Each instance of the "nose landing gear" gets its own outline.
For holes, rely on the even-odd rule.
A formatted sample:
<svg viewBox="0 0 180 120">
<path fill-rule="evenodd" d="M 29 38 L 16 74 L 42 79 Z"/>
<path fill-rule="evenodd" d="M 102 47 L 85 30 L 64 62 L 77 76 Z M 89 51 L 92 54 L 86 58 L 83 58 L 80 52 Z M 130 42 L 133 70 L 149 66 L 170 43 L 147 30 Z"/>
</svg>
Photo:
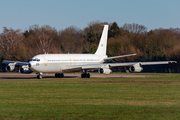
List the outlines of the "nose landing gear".
<svg viewBox="0 0 180 120">
<path fill-rule="evenodd" d="M 42 73 L 38 73 L 37 77 L 38 79 L 42 79 Z"/>
</svg>

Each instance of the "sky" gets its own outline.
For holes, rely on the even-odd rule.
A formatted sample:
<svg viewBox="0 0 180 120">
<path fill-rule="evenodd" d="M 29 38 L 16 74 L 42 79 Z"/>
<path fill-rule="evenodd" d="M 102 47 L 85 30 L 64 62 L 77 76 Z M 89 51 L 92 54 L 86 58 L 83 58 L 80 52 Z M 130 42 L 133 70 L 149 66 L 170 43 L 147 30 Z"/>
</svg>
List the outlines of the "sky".
<svg viewBox="0 0 180 120">
<path fill-rule="evenodd" d="M 180 0 L 0 0 L 0 33 L 4 32 L 3 31 L 3 27 L 11 28 L 16 30 L 17 29 L 21 29 L 22 31 L 29 30 L 29 27 L 35 25 L 43 26 L 44 25 L 48 25 L 58 30 L 62 30 L 71 26 L 75 26 L 78 28 L 83 29 L 88 26 L 89 23 L 95 21 L 112 23 L 116 22 L 120 28 L 126 23 L 135 23 L 147 27 L 148 31 L 151 30 L 161 28 L 167 29 L 170 28 L 180 28 Z"/>
</svg>

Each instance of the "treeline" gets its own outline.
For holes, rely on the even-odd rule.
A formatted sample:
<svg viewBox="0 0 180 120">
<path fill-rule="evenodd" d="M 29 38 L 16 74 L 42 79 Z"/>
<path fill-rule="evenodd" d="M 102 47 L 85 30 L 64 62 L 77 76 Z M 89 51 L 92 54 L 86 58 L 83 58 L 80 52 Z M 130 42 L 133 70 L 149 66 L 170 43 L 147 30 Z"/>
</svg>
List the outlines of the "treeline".
<svg viewBox="0 0 180 120">
<path fill-rule="evenodd" d="M 103 25 L 109 23 L 104 23 L 95 21 L 88 24 L 88 26 L 82 30 L 74 26 L 72 26 L 62 30 L 57 30 L 48 25 L 42 26 L 35 25 L 30 27 L 29 30 L 24 31 L 24 32 L 19 29 L 15 30 L 11 28 L 4 27 L 3 33 L 0 34 L 0 54 L 1 62 L 3 59 L 19 61 L 27 61 L 33 56 L 38 54 L 49 53 L 93 53 L 96 51 L 103 29 Z M 147 27 L 143 25 L 135 24 L 136 23 L 130 24 L 124 24 L 123 26 L 119 27 L 115 21 L 114 23 L 109 24 L 108 41 L 108 47 L 107 52 L 108 56 L 117 56 L 119 55 L 136 53 L 137 55 L 134 57 L 128 57 L 114 60 L 113 62 L 118 61 L 118 62 L 131 61 L 151 61 L 170 60 L 174 60 L 180 62 L 180 28 L 175 28 L 165 29 L 161 28 L 147 31 Z M 177 67 L 177 72 L 179 72 L 179 67 Z"/>
</svg>

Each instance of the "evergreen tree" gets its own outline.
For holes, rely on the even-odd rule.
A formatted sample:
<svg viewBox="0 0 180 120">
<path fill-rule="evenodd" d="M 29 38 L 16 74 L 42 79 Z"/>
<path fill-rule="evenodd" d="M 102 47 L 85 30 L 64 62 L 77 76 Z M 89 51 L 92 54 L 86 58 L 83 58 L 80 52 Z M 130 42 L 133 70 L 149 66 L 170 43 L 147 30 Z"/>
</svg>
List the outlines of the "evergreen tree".
<svg viewBox="0 0 180 120">
<path fill-rule="evenodd" d="M 109 37 L 117 37 L 122 34 L 121 33 L 120 29 L 117 24 L 118 23 L 114 22 L 111 27 L 108 33 L 109 33 L 108 36 Z"/>
</svg>

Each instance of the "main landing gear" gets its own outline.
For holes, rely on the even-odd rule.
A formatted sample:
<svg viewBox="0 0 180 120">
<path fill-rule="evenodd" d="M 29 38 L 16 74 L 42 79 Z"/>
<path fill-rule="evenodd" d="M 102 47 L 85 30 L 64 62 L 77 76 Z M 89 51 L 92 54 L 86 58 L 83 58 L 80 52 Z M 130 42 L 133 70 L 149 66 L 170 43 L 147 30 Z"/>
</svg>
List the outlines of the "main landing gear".
<svg viewBox="0 0 180 120">
<path fill-rule="evenodd" d="M 64 76 L 64 74 L 62 73 L 56 73 L 55 76 L 55 78 L 63 78 Z M 37 77 L 38 79 L 42 79 L 42 73 L 36 73 L 38 74 Z"/>
<path fill-rule="evenodd" d="M 81 78 L 90 78 L 90 74 L 88 73 L 84 72 L 81 74 Z"/>
<path fill-rule="evenodd" d="M 62 73 L 56 73 L 55 76 L 55 78 L 63 78 L 64 76 L 64 74 Z"/>
</svg>

